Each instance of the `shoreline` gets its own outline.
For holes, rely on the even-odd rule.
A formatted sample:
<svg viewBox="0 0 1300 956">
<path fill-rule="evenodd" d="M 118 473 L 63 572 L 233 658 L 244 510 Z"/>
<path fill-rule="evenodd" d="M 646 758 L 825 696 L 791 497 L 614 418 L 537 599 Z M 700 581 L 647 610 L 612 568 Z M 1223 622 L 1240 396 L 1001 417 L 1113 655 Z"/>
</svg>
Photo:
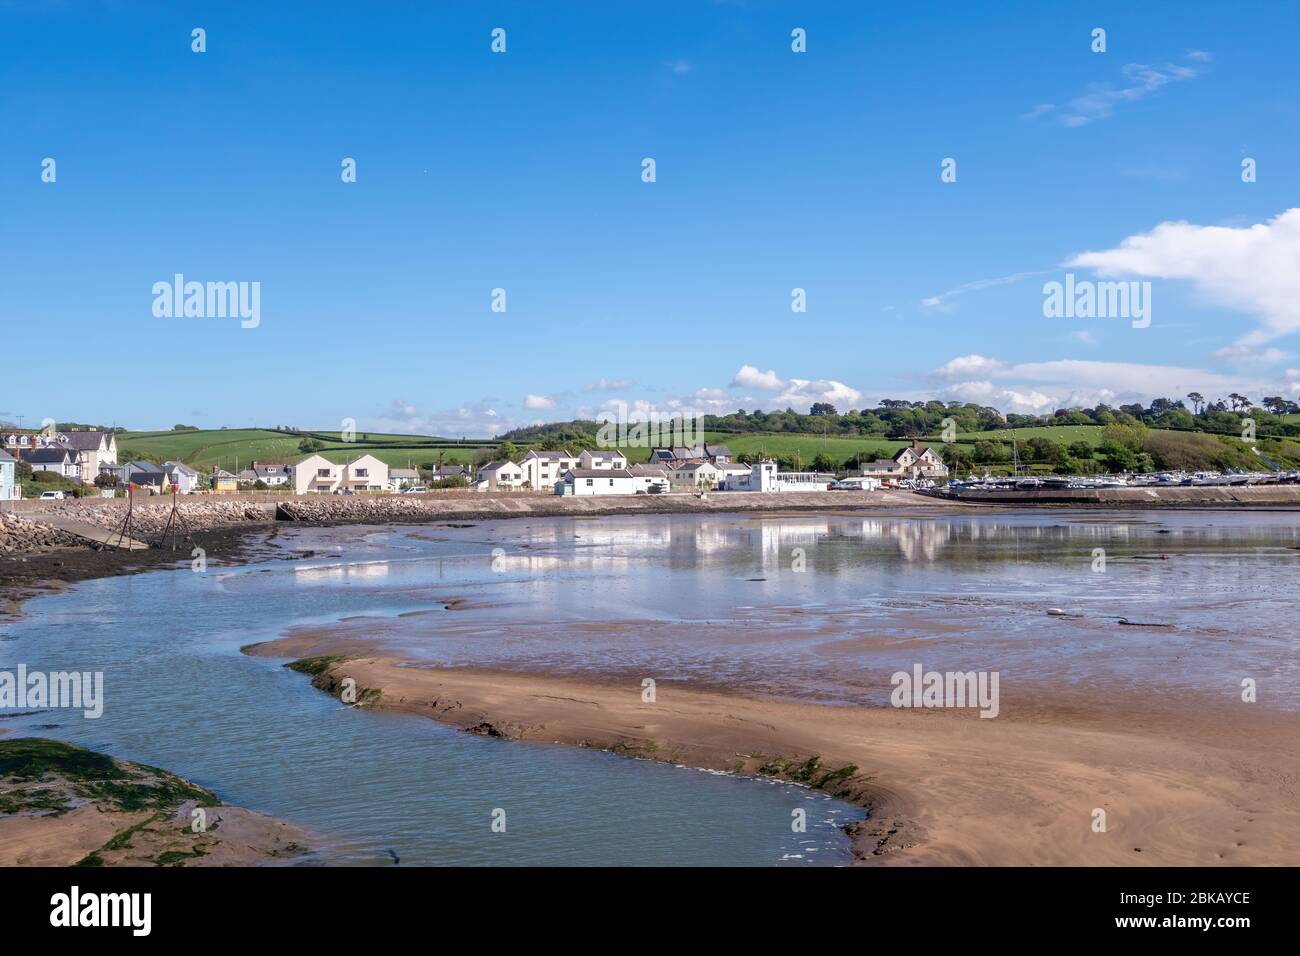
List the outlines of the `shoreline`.
<svg viewBox="0 0 1300 956">
<path fill-rule="evenodd" d="M 21 616 L 23 603 L 31 597 L 57 592 L 76 582 L 178 567 L 190 563 L 192 543 L 203 547 L 207 563 L 225 566 L 245 564 L 270 557 L 291 560 L 311 555 L 305 552 L 287 554 L 269 547 L 281 529 L 297 527 L 337 527 L 353 525 L 412 525 L 519 518 L 570 517 L 589 519 L 622 515 L 784 513 L 942 514 L 970 510 L 970 506 L 899 492 L 880 493 L 828 492 L 781 495 L 715 494 L 705 500 L 689 495 L 643 496 L 610 505 L 600 497 L 578 499 L 536 494 L 417 496 L 315 496 L 274 501 L 180 500 L 179 505 L 194 542 L 182 541 L 176 550 L 154 548 L 130 551 L 76 543 L 53 526 L 40 524 L 41 510 L 28 510 L 16 517 L 38 527 L 39 540 L 60 539 L 61 545 L 24 547 L 15 537 L 7 550 L 0 548 L 0 622 Z M 116 528 L 125 513 L 125 499 L 89 499 L 85 502 L 62 502 L 50 509 L 104 528 Z M 139 538 L 157 539 L 171 510 L 171 499 L 159 503 L 137 502 L 133 516 L 141 530 L 132 532 Z M 293 519 L 283 517 L 281 505 L 298 505 L 300 517 Z M 0 528 L 0 546 L 7 539 Z"/>
<path fill-rule="evenodd" d="M 165 770 L 117 758 L 51 738 L 0 736 L 0 866 L 238 866 L 305 861 L 313 852 L 311 835 L 300 827 L 244 808 L 225 804 L 213 792 Z"/>
<path fill-rule="evenodd" d="M 204 548 L 208 562 L 224 565 L 248 563 L 260 557 L 292 557 L 265 547 L 283 527 L 334 527 L 358 524 L 400 525 L 549 517 L 596 518 L 635 515 L 748 515 L 817 514 L 919 517 L 954 515 L 1017 514 L 1047 510 L 1300 511 L 1300 485 L 1271 488 L 1114 489 L 1088 492 L 1086 499 L 1054 491 L 1038 498 L 962 499 L 899 490 L 776 494 L 714 493 L 703 499 L 690 495 L 639 496 L 617 500 L 599 497 L 576 498 L 534 493 L 320 496 L 248 501 L 237 496 L 179 500 L 180 511 L 193 538 L 174 550 L 155 548 L 131 551 L 94 546 L 40 520 L 44 513 L 71 517 L 102 528 L 116 528 L 125 512 L 125 499 L 96 499 L 32 505 L 18 513 L 6 512 L 0 530 L 0 621 L 20 615 L 22 603 L 31 596 L 55 592 L 75 582 L 173 567 L 189 562 L 192 542 Z M 137 502 L 134 512 L 137 538 L 156 540 L 167 521 L 173 502 Z"/>
<path fill-rule="evenodd" d="M 857 863 L 896 865 L 1296 865 L 1300 854 L 1287 840 L 1300 826 L 1300 808 L 1288 796 L 1300 760 L 1300 715 L 1191 702 L 1160 706 L 1130 699 L 1098 701 L 1073 688 L 1050 688 L 986 721 L 967 711 L 829 705 L 747 694 L 743 687 L 705 690 L 661 681 L 655 703 L 643 702 L 638 679 L 603 673 L 575 679 L 536 672 L 414 666 L 364 641 L 335 642 L 319 635 L 299 635 L 244 647 L 253 656 L 286 657 L 322 691 L 337 696 L 345 678 L 354 680 L 359 705 L 423 716 L 474 734 L 581 747 L 709 769 L 774 777 L 816 787 L 867 809 L 869 818 L 849 829 Z M 1098 808 L 1109 816 L 1107 833 L 1092 831 Z"/>
</svg>

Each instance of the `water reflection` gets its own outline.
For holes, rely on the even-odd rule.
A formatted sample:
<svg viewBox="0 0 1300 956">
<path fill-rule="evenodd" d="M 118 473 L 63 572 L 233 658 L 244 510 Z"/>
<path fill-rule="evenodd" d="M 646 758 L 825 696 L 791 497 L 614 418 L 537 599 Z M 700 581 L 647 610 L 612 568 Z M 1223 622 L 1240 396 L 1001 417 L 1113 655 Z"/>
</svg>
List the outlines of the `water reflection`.
<svg viewBox="0 0 1300 956">
<path fill-rule="evenodd" d="M 1068 514 L 912 516 L 666 516 L 484 523 L 470 528 L 394 532 L 373 547 L 410 548 L 413 536 L 423 557 L 396 564 L 378 593 L 471 599 L 465 610 L 440 618 L 364 622 L 350 635 L 393 642 L 403 653 L 444 664 L 493 664 L 573 672 L 595 669 L 745 685 L 756 690 L 837 702 L 882 701 L 881 674 L 908 667 L 924 652 L 926 665 L 1000 670 L 1026 682 L 1106 680 L 1168 685 L 1220 693 L 1242 669 L 1276 680 L 1275 690 L 1297 690 L 1295 638 L 1286 627 L 1242 627 L 1244 606 L 1253 621 L 1293 621 L 1293 591 L 1300 560 L 1300 524 L 1294 514 L 1079 513 Z M 1135 628 L 1117 624 L 1120 617 L 1171 627 Z M 1095 573 L 1097 548 L 1106 551 L 1104 573 Z M 1064 608 L 1074 617 L 1047 617 L 1048 608 Z"/>
</svg>

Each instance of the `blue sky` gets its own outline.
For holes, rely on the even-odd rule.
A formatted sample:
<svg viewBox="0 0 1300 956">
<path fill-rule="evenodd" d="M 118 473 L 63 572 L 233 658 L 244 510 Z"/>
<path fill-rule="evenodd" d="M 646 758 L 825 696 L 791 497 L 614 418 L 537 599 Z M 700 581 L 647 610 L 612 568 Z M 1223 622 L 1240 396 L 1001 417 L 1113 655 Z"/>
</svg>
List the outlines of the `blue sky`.
<svg viewBox="0 0 1300 956">
<path fill-rule="evenodd" d="M 88 420 L 140 427 L 288 424 L 481 435 L 527 422 L 596 414 L 615 400 L 662 410 L 785 407 L 828 398 L 843 410 L 887 397 L 968 399 L 1018 411 L 1200 391 L 1208 395 L 1300 393 L 1300 216 L 1299 212 L 1300 76 L 1294 68 L 1297 4 L 1126 3 L 875 4 L 669 1 L 661 3 L 0 3 L 0 277 L 9 359 L 0 375 L 0 418 Z M 1044 318 L 1044 281 L 1103 278 L 1152 281 L 1150 327 L 1125 320 Z M 189 280 L 260 282 L 260 324 L 242 329 L 238 319 L 154 316 L 152 286 L 179 272 Z M 340 182 L 342 158 L 356 158 L 357 183 Z M 792 288 L 807 290 L 807 313 L 790 311 Z M 506 29 L 507 53 L 490 52 L 494 27 Z M 491 312 L 491 289 L 506 289 L 507 312 Z M 940 182 L 940 162 L 956 159 L 957 182 Z M 807 53 L 791 52 L 793 28 L 807 30 Z M 641 181 L 642 158 L 655 158 L 657 182 Z M 1257 182 L 1241 182 L 1244 157 L 1257 161 Z M 193 28 L 206 30 L 207 52 L 191 52 Z M 1091 52 L 1093 28 L 1106 29 L 1106 52 Z M 41 182 L 43 158 L 56 159 L 56 182 Z"/>
</svg>

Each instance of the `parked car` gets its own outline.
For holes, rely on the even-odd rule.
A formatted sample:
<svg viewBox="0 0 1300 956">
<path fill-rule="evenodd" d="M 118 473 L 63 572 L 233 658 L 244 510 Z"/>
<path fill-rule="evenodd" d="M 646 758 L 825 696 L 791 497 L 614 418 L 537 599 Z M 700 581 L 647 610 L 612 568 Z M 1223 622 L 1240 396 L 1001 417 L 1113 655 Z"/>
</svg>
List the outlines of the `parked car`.
<svg viewBox="0 0 1300 956">
<path fill-rule="evenodd" d="M 423 494 L 427 492 L 426 488 L 419 486 L 406 489 L 403 493 L 406 494 Z"/>
<path fill-rule="evenodd" d="M 60 490 L 51 490 L 45 491 L 40 495 L 40 500 L 63 500 L 65 497 L 65 493 Z"/>
</svg>

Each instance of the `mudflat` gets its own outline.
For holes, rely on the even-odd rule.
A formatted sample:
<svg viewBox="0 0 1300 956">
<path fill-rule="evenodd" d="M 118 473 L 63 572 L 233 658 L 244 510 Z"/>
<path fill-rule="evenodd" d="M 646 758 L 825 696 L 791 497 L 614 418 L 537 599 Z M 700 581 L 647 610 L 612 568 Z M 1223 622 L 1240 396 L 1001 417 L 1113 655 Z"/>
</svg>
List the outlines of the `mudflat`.
<svg viewBox="0 0 1300 956">
<path fill-rule="evenodd" d="M 326 634 L 302 633 L 245 649 L 255 655 L 309 658 L 299 665 L 320 689 L 337 694 L 350 677 L 364 705 L 424 715 L 462 729 L 501 737 L 589 747 L 698 767 L 777 776 L 817 786 L 869 808 L 869 818 L 852 833 L 861 863 L 965 865 L 1297 865 L 1300 853 L 1293 835 L 1300 831 L 1300 715 L 1266 710 L 1255 704 L 1213 704 L 1191 697 L 1157 701 L 1072 687 L 1043 687 L 991 720 L 969 711 L 828 705 L 749 694 L 738 688 L 697 689 L 660 681 L 652 703 L 635 677 L 618 675 L 554 676 L 543 673 L 424 666 L 353 637 L 334 641 Z"/>
</svg>

